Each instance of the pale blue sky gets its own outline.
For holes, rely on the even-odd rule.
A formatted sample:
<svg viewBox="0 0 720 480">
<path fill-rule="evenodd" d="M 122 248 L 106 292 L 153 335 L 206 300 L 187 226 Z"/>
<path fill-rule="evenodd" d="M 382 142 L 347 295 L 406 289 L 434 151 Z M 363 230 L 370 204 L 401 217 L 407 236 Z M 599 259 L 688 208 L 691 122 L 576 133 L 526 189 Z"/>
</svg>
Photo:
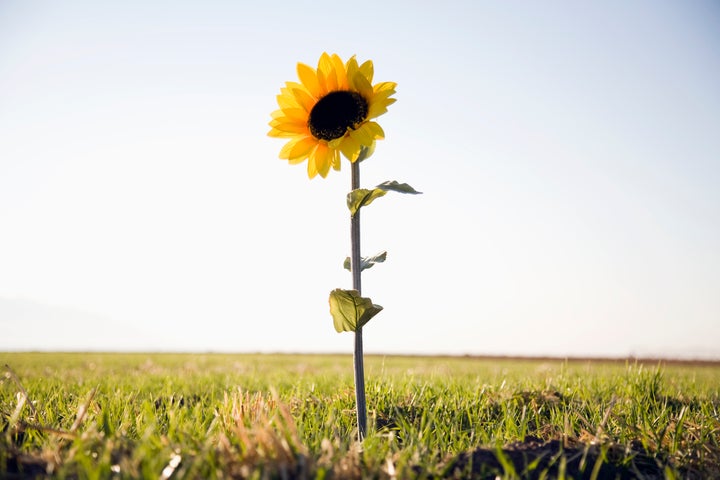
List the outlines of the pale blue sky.
<svg viewBox="0 0 720 480">
<path fill-rule="evenodd" d="M 538 355 L 653 355 L 720 358 L 720 5 L 715 1 L 479 2 L 127 2 L 0 0 L 0 349 L 112 349 L 351 352 L 352 335 L 335 333 L 326 300 L 331 289 L 350 286 L 350 275 L 340 267 L 349 250 L 348 214 L 345 203 L 350 168 L 309 181 L 304 166 L 290 166 L 276 157 L 284 142 L 265 136 L 279 87 L 295 77 L 295 62 L 315 63 L 323 50 L 375 61 L 375 81 L 397 81 L 397 101 L 380 121 L 388 137 L 362 167 L 363 186 L 399 179 L 426 193 L 413 197 L 389 194 L 363 211 L 363 254 L 389 250 L 388 261 L 364 273 L 364 293 L 386 308 L 364 329 L 367 352 Z"/>
</svg>

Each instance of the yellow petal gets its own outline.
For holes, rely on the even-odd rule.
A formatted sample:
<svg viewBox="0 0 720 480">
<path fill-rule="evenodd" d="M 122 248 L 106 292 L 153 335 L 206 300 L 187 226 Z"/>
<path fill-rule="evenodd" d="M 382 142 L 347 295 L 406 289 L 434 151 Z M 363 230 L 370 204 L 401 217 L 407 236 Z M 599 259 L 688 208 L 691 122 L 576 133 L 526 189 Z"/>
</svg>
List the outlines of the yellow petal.
<svg viewBox="0 0 720 480">
<path fill-rule="evenodd" d="M 274 111 L 271 114 L 271 118 L 275 119 L 280 118 L 285 116 L 285 114 L 282 109 Z"/>
<path fill-rule="evenodd" d="M 374 73 L 374 69 L 373 62 L 370 60 L 366 60 L 359 68 L 359 70 L 368 81 L 370 83 L 372 83 L 372 81 Z"/>
<path fill-rule="evenodd" d="M 349 87 L 345 65 L 343 63 L 341 59 L 337 54 L 332 54 L 331 58 L 336 74 L 338 82 L 337 87 L 340 90 L 347 90 Z"/>
<path fill-rule="evenodd" d="M 374 140 L 369 147 L 366 147 L 365 159 L 369 158 L 374 152 L 375 151 L 376 143 Z"/>
<path fill-rule="evenodd" d="M 371 100 L 373 102 L 380 102 L 388 100 L 395 92 L 394 90 L 385 90 L 381 91 L 375 91 Z M 389 103 L 393 103 L 396 99 L 391 99 L 393 100 Z"/>
<path fill-rule="evenodd" d="M 384 105 L 380 103 L 375 103 L 371 104 L 369 109 L 367 118 L 372 119 L 377 117 L 387 112 L 387 107 Z"/>
<path fill-rule="evenodd" d="M 335 149 L 339 148 L 339 147 L 342 142 L 347 136 L 347 133 L 345 136 L 334 139 L 327 142 L 329 147 Z"/>
<path fill-rule="evenodd" d="M 350 130 L 349 135 L 355 140 L 364 146 L 369 146 L 373 142 L 373 138 L 371 130 L 367 126 L 367 122 L 355 130 Z"/>
<path fill-rule="evenodd" d="M 310 154 L 317 144 L 317 140 L 312 137 L 304 137 L 297 140 L 289 150 L 286 158 L 292 163 L 299 163 L 305 160 Z"/>
<path fill-rule="evenodd" d="M 379 94 L 375 94 L 374 98 L 371 100 L 370 105 L 368 112 L 368 119 L 376 118 L 378 116 L 388 111 L 386 107 L 396 102 L 395 98 L 384 98 L 380 97 L 386 92 L 383 92 Z"/>
<path fill-rule="evenodd" d="M 299 106 L 294 96 L 291 92 L 287 91 L 287 93 L 282 93 L 276 97 L 278 104 L 282 109 L 289 108 L 298 108 Z M 284 90 L 286 89 L 281 89 Z"/>
<path fill-rule="evenodd" d="M 299 136 L 297 132 L 284 131 L 273 128 L 268 132 L 268 136 L 278 138 L 291 138 Z"/>
<path fill-rule="evenodd" d="M 306 123 L 308 119 L 308 113 L 304 109 L 300 108 L 289 108 L 280 110 L 284 117 L 289 119 L 301 121 Z M 279 117 L 273 116 L 273 118 L 283 118 Z"/>
<path fill-rule="evenodd" d="M 327 52 L 323 52 L 320 57 L 318 62 L 318 66 L 317 70 L 322 72 L 326 75 L 332 68 L 332 61 L 329 54 Z"/>
<path fill-rule="evenodd" d="M 319 98 L 321 98 L 329 92 L 327 85 L 326 74 L 319 70 L 317 72 L 317 76 L 318 82 L 320 86 L 320 93 Z"/>
<path fill-rule="evenodd" d="M 371 99 L 373 94 L 373 90 L 372 85 L 368 81 L 365 76 L 358 72 L 352 77 L 351 82 L 357 92 L 358 92 L 366 99 Z"/>
<path fill-rule="evenodd" d="M 339 148 L 343 155 L 349 160 L 353 162 L 356 160 L 360 152 L 361 144 L 355 139 L 348 135 L 346 135 L 343 139 L 341 144 L 340 144 Z"/>
<path fill-rule="evenodd" d="M 270 126 L 274 128 L 273 129 L 284 132 L 301 133 L 305 133 L 309 131 L 309 130 L 306 124 L 296 122 L 288 121 L 274 120 L 270 122 Z"/>
<path fill-rule="evenodd" d="M 331 57 L 325 52 L 320 58 L 318 65 L 318 70 L 322 72 L 325 78 L 325 84 L 326 92 L 333 92 L 338 89 L 338 76 L 345 72 L 343 70 L 339 72 L 335 71 L 335 65 Z"/>
<path fill-rule="evenodd" d="M 381 126 L 378 123 L 370 121 L 372 122 L 367 122 L 364 126 L 370 133 L 374 139 L 381 139 L 385 138 L 384 132 Z"/>
<path fill-rule="evenodd" d="M 337 90 L 338 81 L 337 80 L 337 75 L 335 71 L 333 62 L 330 56 L 325 52 L 321 56 L 318 62 L 318 72 L 321 73 L 325 81 L 325 92 L 329 92 Z"/>
<path fill-rule="evenodd" d="M 302 125 L 307 123 L 300 119 L 292 118 L 285 116 L 280 116 L 282 117 L 275 118 L 270 121 L 269 124 L 272 127 L 276 127 L 279 125 L 287 124 L 291 124 Z"/>
<path fill-rule="evenodd" d="M 323 178 L 326 178 L 331 168 L 335 170 L 340 170 L 340 161 L 339 152 L 334 149 L 328 149 L 326 160 L 326 166 L 327 170 L 323 171 L 319 171 L 319 172 Z"/>
<path fill-rule="evenodd" d="M 310 179 L 314 178 L 318 172 L 316 164 L 316 155 L 317 149 L 321 146 L 318 144 L 316 148 L 310 155 L 308 159 L 307 172 Z"/>
<path fill-rule="evenodd" d="M 371 103 L 381 104 L 386 107 L 396 102 L 397 99 L 392 97 L 387 97 L 385 92 L 379 92 L 381 93 L 376 93 L 373 97 L 370 102 Z M 390 95 L 395 93 L 391 92 Z"/>
<path fill-rule="evenodd" d="M 348 76 L 349 79 L 352 79 L 353 77 L 359 70 L 358 64 L 356 59 L 354 55 L 347 61 L 346 66 L 346 72 Z"/>
<path fill-rule="evenodd" d="M 338 91 L 338 84 L 337 75 L 334 69 L 330 72 L 329 72 L 326 78 L 326 87 L 328 92 Z"/>
<path fill-rule="evenodd" d="M 308 91 L 304 85 L 297 82 L 289 81 L 285 83 L 285 87 L 281 89 L 281 92 L 293 98 L 296 98 L 293 92 L 296 90 L 300 90 L 304 92 L 308 95 L 310 95 Z"/>
<path fill-rule="evenodd" d="M 302 63 L 298 63 L 297 68 L 298 77 L 299 77 L 302 83 L 311 95 L 318 99 L 321 93 L 320 86 L 316 72 L 313 68 L 309 66 Z"/>
<path fill-rule="evenodd" d="M 305 111 L 309 113 L 317 102 L 309 93 L 303 89 L 293 89 L 292 92 L 295 98 L 298 103 Z"/>
<path fill-rule="evenodd" d="M 373 90 L 376 92 L 391 90 L 394 92 L 397 86 L 397 82 L 381 82 L 375 85 L 374 84 Z"/>
<path fill-rule="evenodd" d="M 331 149 L 327 146 L 323 144 L 319 144 L 314 154 L 315 160 L 315 167 L 318 173 L 324 178 L 326 177 L 332 164 L 335 151 L 334 149 Z"/>
<path fill-rule="evenodd" d="M 291 151 L 293 147 L 297 144 L 300 139 L 296 137 L 286 143 L 281 149 L 280 153 L 279 154 L 279 158 L 284 159 L 288 159 L 290 151 Z"/>
</svg>

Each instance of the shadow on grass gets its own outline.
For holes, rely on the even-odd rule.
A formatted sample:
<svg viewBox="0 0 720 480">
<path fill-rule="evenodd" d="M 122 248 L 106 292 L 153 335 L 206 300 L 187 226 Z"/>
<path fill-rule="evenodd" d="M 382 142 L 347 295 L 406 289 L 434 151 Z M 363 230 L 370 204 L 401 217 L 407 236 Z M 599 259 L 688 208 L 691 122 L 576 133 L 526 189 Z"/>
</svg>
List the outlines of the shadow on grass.
<svg viewBox="0 0 720 480">
<path fill-rule="evenodd" d="M 440 467 L 436 478 L 494 479 L 498 477 L 513 476 L 525 479 L 558 478 L 588 479 L 595 478 L 599 480 L 612 479 L 665 479 L 664 462 L 658 461 L 646 452 L 583 444 L 565 445 L 559 440 L 543 441 L 534 437 L 527 437 L 524 442 L 513 443 L 497 449 L 479 448 L 458 455 L 445 461 Z"/>
</svg>

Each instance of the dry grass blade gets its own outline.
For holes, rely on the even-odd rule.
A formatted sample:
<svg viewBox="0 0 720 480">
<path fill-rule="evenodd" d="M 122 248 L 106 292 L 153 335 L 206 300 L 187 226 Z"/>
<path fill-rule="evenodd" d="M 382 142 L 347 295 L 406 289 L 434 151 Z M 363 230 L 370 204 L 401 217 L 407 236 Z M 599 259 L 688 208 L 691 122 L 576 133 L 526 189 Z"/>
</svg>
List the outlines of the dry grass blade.
<svg viewBox="0 0 720 480">
<path fill-rule="evenodd" d="M 26 397 L 19 393 L 17 395 L 17 404 L 15 409 L 12 415 L 10 416 L 9 427 L 12 428 L 18 423 L 20 415 L 24 406 L 26 402 Z"/>
<path fill-rule="evenodd" d="M 17 424 L 16 431 L 19 432 L 23 432 L 27 430 L 33 430 L 54 435 L 55 436 L 63 439 L 72 440 L 77 438 L 77 434 L 73 432 L 63 430 L 38 424 L 28 423 L 21 421 Z"/>
<path fill-rule="evenodd" d="M 9 365 L 5 364 L 6 372 L 6 377 L 12 379 L 20 391 L 17 394 L 17 404 L 15 409 L 9 420 L 9 426 L 19 432 L 23 432 L 27 430 L 35 430 L 51 434 L 63 439 L 72 439 L 76 438 L 75 431 L 76 427 L 68 431 L 46 426 L 38 423 L 27 422 L 19 419 L 25 404 L 29 405 L 33 413 L 33 418 L 39 421 L 39 414 L 27 391 Z M 77 422 L 78 426 L 82 419 L 79 413 Z"/>
<path fill-rule="evenodd" d="M 79 427 L 87 414 L 88 408 L 94 397 L 97 391 L 97 387 L 95 387 L 90 393 L 85 403 L 80 405 L 78 409 L 78 413 L 75 421 L 71 427 L 69 431 L 73 433 L 76 432 Z"/>
<path fill-rule="evenodd" d="M 393 462 L 392 458 L 388 457 L 386 458 L 385 471 L 385 472 L 389 478 L 389 479 L 393 480 L 397 478 L 397 474 L 395 468 L 394 462 Z"/>
<path fill-rule="evenodd" d="M 287 433 L 294 447 L 299 450 L 299 454 L 308 455 L 307 449 L 301 439 L 295 422 L 288 406 L 280 401 L 278 393 L 274 388 L 271 391 L 273 399 L 282 418 L 282 424 L 286 433 Z M 286 441 L 284 445 L 288 445 Z"/>
<path fill-rule="evenodd" d="M 613 396 L 601 422 L 597 429 L 595 437 L 599 439 L 600 436 L 604 431 L 611 414 L 612 410 L 617 402 L 617 397 Z"/>
<path fill-rule="evenodd" d="M 302 442 L 297 427 L 288 407 L 281 402 L 277 393 L 266 395 L 259 393 L 252 395 L 247 392 L 237 391 L 230 395 L 225 394 L 224 402 L 219 419 L 225 426 L 225 432 L 218 436 L 218 444 L 231 471 L 242 477 L 248 476 L 251 471 L 259 465 L 271 470 L 280 477 L 303 478 L 309 469 L 308 460 L 309 456 L 307 448 Z"/>
<path fill-rule="evenodd" d="M 174 453 L 166 467 L 163 470 L 160 476 L 160 480 L 168 480 L 173 474 L 182 461 L 182 457 L 178 453 Z"/>
<path fill-rule="evenodd" d="M 6 375 L 14 381 L 22 394 L 23 394 L 28 404 L 33 412 L 34 417 L 39 420 L 38 412 L 29 396 L 28 392 L 25 389 L 17 376 L 8 364 L 5 364 L 6 371 Z"/>
</svg>

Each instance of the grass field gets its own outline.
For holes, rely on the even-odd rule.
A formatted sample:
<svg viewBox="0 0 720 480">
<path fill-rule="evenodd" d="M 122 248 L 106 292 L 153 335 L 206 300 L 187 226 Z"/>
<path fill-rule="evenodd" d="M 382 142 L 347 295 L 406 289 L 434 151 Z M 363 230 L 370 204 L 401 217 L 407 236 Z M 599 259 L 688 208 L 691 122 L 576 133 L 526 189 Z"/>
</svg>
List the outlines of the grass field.
<svg viewBox="0 0 720 480">
<path fill-rule="evenodd" d="M 245 355 L 0 353 L 0 478 L 402 478 L 720 478 L 720 365 L 659 363 L 423 357 L 366 357 L 369 434 L 361 445 L 356 439 L 351 355 Z"/>
</svg>

